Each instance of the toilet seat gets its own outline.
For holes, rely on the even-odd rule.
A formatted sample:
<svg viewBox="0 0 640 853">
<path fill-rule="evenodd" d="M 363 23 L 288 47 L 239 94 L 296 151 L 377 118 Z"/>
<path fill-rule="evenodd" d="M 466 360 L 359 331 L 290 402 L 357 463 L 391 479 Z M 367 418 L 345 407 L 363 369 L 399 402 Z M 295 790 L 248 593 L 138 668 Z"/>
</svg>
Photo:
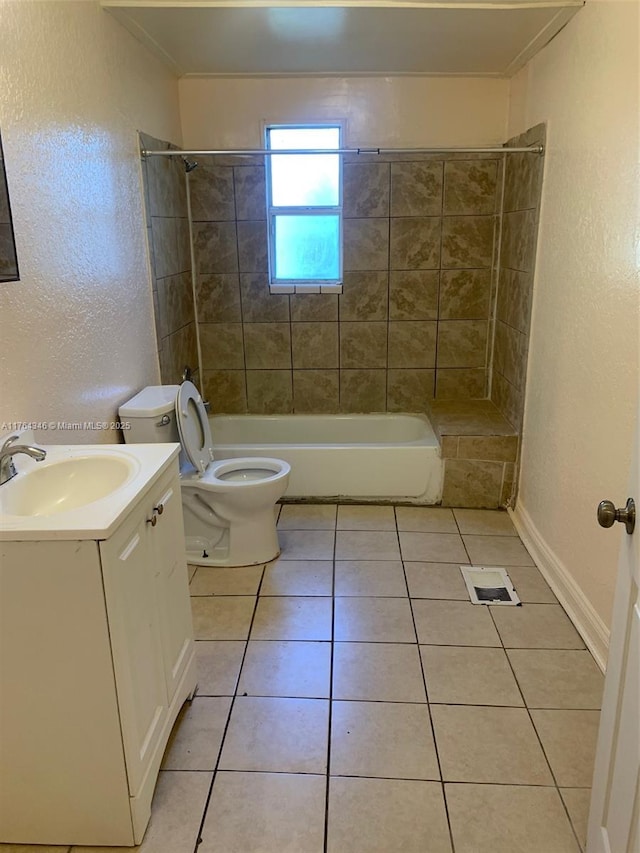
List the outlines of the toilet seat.
<svg viewBox="0 0 640 853">
<path fill-rule="evenodd" d="M 175 409 L 179 435 L 185 455 L 197 471 L 203 474 L 213 460 L 212 438 L 207 414 L 200 395 L 194 384 L 189 381 L 184 381 L 180 387 L 176 398 Z"/>
<path fill-rule="evenodd" d="M 204 473 L 181 474 L 182 481 L 184 485 L 200 488 L 204 491 L 221 491 L 229 493 L 250 488 L 254 490 L 264 483 L 265 485 L 288 476 L 290 469 L 289 464 L 282 460 L 264 457 L 243 457 L 222 460 L 210 464 Z"/>
</svg>

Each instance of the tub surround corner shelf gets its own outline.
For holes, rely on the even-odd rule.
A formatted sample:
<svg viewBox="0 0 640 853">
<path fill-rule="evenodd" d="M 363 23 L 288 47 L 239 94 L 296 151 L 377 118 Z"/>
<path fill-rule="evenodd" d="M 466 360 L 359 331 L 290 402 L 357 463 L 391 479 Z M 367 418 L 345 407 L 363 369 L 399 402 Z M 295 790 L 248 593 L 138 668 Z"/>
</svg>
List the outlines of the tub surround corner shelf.
<svg viewBox="0 0 640 853">
<path fill-rule="evenodd" d="M 0 516 L 0 694 L 2 701 L 0 736 L 3 782 L 0 786 L 0 842 L 36 844 L 130 846 L 142 842 L 163 753 L 179 709 L 196 687 L 195 655 L 184 550 L 177 444 L 126 449 L 141 461 L 134 483 L 105 500 L 86 506 L 84 516 L 66 513 L 44 519 L 23 518 L 22 529 L 15 517 Z"/>
</svg>

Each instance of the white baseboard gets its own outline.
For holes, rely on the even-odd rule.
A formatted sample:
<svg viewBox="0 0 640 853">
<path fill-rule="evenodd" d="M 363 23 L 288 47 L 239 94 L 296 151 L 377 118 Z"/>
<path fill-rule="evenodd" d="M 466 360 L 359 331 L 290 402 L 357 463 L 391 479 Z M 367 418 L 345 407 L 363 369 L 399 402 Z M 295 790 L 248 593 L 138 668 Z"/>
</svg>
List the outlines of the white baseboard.
<svg viewBox="0 0 640 853">
<path fill-rule="evenodd" d="M 555 554 L 542 537 L 520 500 L 515 510 L 509 509 L 509 514 L 521 539 L 543 575 L 584 641 L 601 670 L 605 672 L 609 645 L 609 630 L 566 567 Z"/>
</svg>

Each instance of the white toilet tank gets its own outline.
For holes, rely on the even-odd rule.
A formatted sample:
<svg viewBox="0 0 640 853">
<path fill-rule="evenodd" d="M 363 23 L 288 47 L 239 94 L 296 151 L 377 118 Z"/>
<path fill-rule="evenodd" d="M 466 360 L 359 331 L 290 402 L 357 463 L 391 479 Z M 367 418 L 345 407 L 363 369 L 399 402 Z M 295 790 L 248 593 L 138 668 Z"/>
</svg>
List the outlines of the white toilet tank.
<svg viewBox="0 0 640 853">
<path fill-rule="evenodd" d="M 122 430 L 124 438 L 126 443 L 153 443 L 180 442 L 175 413 L 175 401 L 180 386 L 176 385 L 147 386 L 118 409 L 120 423 L 127 423 L 131 426 Z"/>
</svg>

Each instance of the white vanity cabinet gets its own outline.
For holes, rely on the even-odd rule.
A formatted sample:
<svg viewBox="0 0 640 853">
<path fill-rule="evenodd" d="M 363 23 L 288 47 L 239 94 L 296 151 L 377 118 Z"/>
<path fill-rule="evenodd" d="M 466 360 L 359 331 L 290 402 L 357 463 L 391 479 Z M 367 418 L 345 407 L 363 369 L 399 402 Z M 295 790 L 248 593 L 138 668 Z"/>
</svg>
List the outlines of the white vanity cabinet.
<svg viewBox="0 0 640 853">
<path fill-rule="evenodd" d="M 0 541 L 0 842 L 41 844 L 130 845 L 140 843 L 149 819 L 151 801 L 164 749 L 181 705 L 195 691 L 196 675 L 177 462 L 174 457 L 157 472 L 108 538 L 97 540 Z"/>
</svg>

